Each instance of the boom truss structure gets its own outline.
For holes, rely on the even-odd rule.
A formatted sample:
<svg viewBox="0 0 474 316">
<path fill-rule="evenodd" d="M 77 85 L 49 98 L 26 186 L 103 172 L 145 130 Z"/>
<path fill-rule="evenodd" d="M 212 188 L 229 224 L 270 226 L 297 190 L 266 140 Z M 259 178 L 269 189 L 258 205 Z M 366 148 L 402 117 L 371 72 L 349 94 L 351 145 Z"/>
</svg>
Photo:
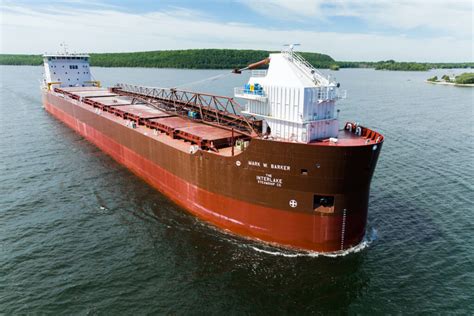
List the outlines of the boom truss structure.
<svg viewBox="0 0 474 316">
<path fill-rule="evenodd" d="M 245 116 L 240 113 L 240 105 L 232 98 L 203 93 L 193 92 L 174 89 L 149 87 L 126 84 L 119 84 L 111 88 L 111 92 L 119 95 L 131 97 L 133 99 L 132 103 L 137 101 L 142 102 L 150 106 L 166 112 L 181 116 L 191 117 L 206 124 L 220 127 L 229 130 L 234 130 L 250 137 L 255 137 L 261 135 L 262 127 L 262 121 L 252 117 Z M 196 114 L 195 116 L 189 114 Z"/>
</svg>

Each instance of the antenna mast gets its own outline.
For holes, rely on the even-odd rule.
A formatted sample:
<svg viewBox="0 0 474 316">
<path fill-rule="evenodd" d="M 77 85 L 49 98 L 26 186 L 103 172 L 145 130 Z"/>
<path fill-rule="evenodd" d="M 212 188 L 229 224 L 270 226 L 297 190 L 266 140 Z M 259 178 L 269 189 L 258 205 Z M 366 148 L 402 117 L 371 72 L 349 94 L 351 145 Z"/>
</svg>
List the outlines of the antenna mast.
<svg viewBox="0 0 474 316">
<path fill-rule="evenodd" d="M 66 55 L 68 54 L 67 47 L 69 46 L 65 43 L 67 42 L 65 42 L 64 41 L 60 43 L 60 45 L 63 49 L 63 53 Z"/>
</svg>

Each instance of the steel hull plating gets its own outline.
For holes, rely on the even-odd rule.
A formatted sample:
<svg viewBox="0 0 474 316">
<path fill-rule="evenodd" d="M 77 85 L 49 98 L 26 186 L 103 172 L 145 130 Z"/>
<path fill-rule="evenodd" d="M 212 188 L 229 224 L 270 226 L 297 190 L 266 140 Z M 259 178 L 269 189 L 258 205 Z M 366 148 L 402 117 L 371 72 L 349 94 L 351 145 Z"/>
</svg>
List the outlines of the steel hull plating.
<svg viewBox="0 0 474 316">
<path fill-rule="evenodd" d="M 288 247 L 321 252 L 340 251 L 354 246 L 361 242 L 365 232 L 370 182 L 382 144 L 366 146 L 345 147 L 287 143 L 257 139 L 253 139 L 248 149 L 236 156 L 225 157 L 203 151 L 193 154 L 175 148 L 116 121 L 100 115 L 85 107 L 49 92 L 43 92 L 43 103 L 46 110 L 181 206 L 193 214 L 206 221 L 236 234 Z M 335 200 L 333 208 L 314 210 L 314 195 L 332 195 Z"/>
</svg>

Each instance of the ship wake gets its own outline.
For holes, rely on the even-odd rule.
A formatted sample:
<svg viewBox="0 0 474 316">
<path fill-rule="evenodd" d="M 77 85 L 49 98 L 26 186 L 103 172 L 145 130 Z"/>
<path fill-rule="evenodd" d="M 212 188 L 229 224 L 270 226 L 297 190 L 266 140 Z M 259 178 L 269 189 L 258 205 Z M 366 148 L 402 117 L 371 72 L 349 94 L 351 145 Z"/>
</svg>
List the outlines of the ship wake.
<svg viewBox="0 0 474 316">
<path fill-rule="evenodd" d="M 332 252 L 323 252 L 307 251 L 288 249 L 279 248 L 269 244 L 256 246 L 257 245 L 244 245 L 245 247 L 253 250 L 257 252 L 275 256 L 288 257 L 288 258 L 305 257 L 331 257 L 333 258 L 338 257 L 342 257 L 350 254 L 357 253 L 369 247 L 377 238 L 377 230 L 373 228 L 366 232 L 363 240 L 357 245 L 348 249 Z"/>
</svg>

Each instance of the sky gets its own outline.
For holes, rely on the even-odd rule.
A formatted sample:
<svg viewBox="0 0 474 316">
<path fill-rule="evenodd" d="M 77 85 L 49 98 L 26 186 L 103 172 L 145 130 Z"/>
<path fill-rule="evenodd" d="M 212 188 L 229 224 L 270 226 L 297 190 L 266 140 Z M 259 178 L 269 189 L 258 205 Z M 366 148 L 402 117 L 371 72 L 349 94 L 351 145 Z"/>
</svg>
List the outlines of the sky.
<svg viewBox="0 0 474 316">
<path fill-rule="evenodd" d="M 59 51 L 61 42 L 66 42 L 70 51 L 94 53 L 99 52 L 122 52 L 202 48 L 226 48 L 280 50 L 285 43 L 300 43 L 298 50 L 325 53 L 339 61 L 375 61 L 393 59 L 400 61 L 441 62 L 473 62 L 474 36 L 473 0 L 201 0 L 125 0 L 121 1 L 103 0 L 0 0 L 0 53 L 36 54 Z"/>
</svg>

